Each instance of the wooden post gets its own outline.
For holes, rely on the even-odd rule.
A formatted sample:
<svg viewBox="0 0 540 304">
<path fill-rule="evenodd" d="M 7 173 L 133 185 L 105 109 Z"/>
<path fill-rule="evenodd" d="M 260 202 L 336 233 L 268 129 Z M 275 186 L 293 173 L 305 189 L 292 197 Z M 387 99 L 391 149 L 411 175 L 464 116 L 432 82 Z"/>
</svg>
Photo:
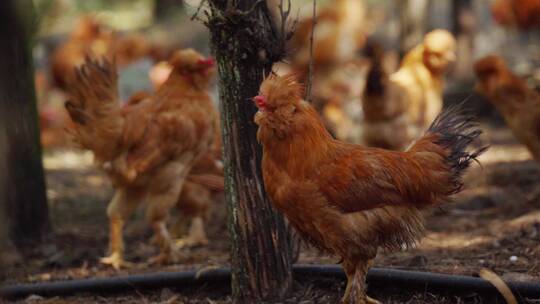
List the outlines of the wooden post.
<svg viewBox="0 0 540 304">
<path fill-rule="evenodd" d="M 36 22 L 33 7 L 32 0 L 5 0 L 0 2 L 0 37 L 3 42 L 0 52 L 0 129 L 2 141 L 0 145 L 0 179 L 3 183 L 0 194 L 2 206 L 7 215 L 9 235 L 16 245 L 24 245 L 42 238 L 50 229 L 40 146 L 31 49 L 31 37 Z"/>
<path fill-rule="evenodd" d="M 226 1 L 211 0 L 208 19 L 206 23 L 211 33 L 211 46 L 218 65 L 220 102 L 224 155 L 226 196 L 229 216 L 229 231 L 231 242 L 232 290 L 234 303 L 251 303 L 274 302 L 286 295 L 292 285 L 291 266 L 291 253 L 292 239 L 282 216 L 272 209 L 265 192 L 260 168 L 262 151 L 256 140 L 256 126 L 253 121 L 256 110 L 251 98 L 258 94 L 260 84 L 264 75 L 271 72 L 272 63 L 282 58 L 284 54 L 285 35 L 275 28 L 265 1 L 249 0 Z"/>
</svg>

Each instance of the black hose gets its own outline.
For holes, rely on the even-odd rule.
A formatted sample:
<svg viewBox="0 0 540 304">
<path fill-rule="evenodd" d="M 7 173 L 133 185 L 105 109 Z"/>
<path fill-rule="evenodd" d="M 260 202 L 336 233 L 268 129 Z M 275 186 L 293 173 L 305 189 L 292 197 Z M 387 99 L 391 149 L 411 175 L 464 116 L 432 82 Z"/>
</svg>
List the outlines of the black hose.
<svg viewBox="0 0 540 304">
<path fill-rule="evenodd" d="M 497 290 L 492 284 L 485 280 L 477 277 L 458 275 L 453 275 L 414 271 L 410 271 L 381 268 L 371 268 L 368 274 L 367 280 L 369 292 L 373 292 L 380 293 L 384 291 L 390 294 L 395 294 L 428 293 L 440 295 L 455 296 L 479 296 L 483 298 L 494 299 L 503 299 Z M 299 265 L 294 267 L 294 272 L 296 276 L 309 277 L 333 277 L 337 279 L 345 279 L 345 275 L 341 267 L 336 265 Z M 540 284 L 528 282 L 506 282 L 509 287 L 518 299 L 540 299 Z"/>
<path fill-rule="evenodd" d="M 79 293 L 94 293 L 99 294 L 128 292 L 134 290 L 149 290 L 169 287 L 180 288 L 190 288 L 200 286 L 204 284 L 228 284 L 230 281 L 230 268 L 219 268 L 202 272 L 199 274 L 195 271 L 171 272 L 162 272 L 114 277 L 82 279 L 63 281 L 22 284 L 16 284 L 10 285 L 0 288 L 0 297 L 7 299 L 21 298 L 31 295 L 37 295 L 46 297 L 71 295 Z"/>
<path fill-rule="evenodd" d="M 203 285 L 214 284 L 228 285 L 230 281 L 230 268 L 209 269 L 200 273 L 196 271 L 174 272 L 164 272 L 116 277 L 86 279 L 28 284 L 15 284 L 0 288 L 0 297 L 7 299 L 23 298 L 30 295 L 51 296 L 64 296 L 79 293 L 95 293 L 99 294 L 128 292 L 132 290 L 147 290 L 164 288 L 185 289 L 192 289 Z M 476 295 L 486 298 L 500 298 L 497 290 L 488 282 L 480 278 L 413 271 L 374 268 L 369 271 L 368 278 L 369 291 L 379 293 L 383 290 L 400 294 L 417 292 L 443 295 L 464 296 Z M 345 280 L 345 275 L 341 267 L 336 265 L 295 265 L 294 270 L 295 278 L 314 280 L 318 278 L 333 278 L 341 280 Z M 519 299 L 540 299 L 540 284 L 524 282 L 507 282 L 508 286 Z"/>
</svg>

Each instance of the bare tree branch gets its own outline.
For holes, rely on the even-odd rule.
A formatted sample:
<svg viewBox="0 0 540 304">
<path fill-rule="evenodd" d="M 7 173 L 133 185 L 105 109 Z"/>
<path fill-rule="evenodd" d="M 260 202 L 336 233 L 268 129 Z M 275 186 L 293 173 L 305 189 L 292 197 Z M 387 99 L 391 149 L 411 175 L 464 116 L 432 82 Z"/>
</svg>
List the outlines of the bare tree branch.
<svg viewBox="0 0 540 304">
<path fill-rule="evenodd" d="M 256 139 L 257 125 L 252 121 L 257 109 L 249 100 L 259 92 L 260 84 L 266 74 L 270 72 L 274 63 L 283 59 L 286 54 L 285 41 L 288 36 L 286 20 L 278 22 L 277 18 L 273 18 L 266 1 L 256 0 L 206 0 L 210 7 L 205 13 L 208 18 L 205 23 L 210 30 L 211 48 L 217 63 L 219 78 L 220 107 L 223 141 L 225 181 L 229 228 L 231 243 L 231 288 L 233 301 L 240 304 L 249 303 L 275 302 L 282 299 L 289 291 L 292 285 L 291 267 L 293 239 L 283 217 L 272 208 L 265 192 L 260 168 L 262 153 Z"/>
<path fill-rule="evenodd" d="M 315 27 L 317 23 L 316 8 L 316 0 L 313 0 L 312 24 L 312 28 L 310 36 L 310 46 L 309 53 L 310 55 L 308 71 L 308 77 L 306 87 L 306 94 L 305 98 L 307 101 L 311 101 L 311 94 L 313 78 L 313 74 L 314 64 L 313 60 L 314 36 Z"/>
<path fill-rule="evenodd" d="M 199 6 L 198 6 L 196 11 L 192 16 L 190 19 L 193 21 L 193 20 L 197 20 L 202 21 L 198 16 L 205 3 L 208 1 L 206 0 L 201 0 Z"/>
</svg>

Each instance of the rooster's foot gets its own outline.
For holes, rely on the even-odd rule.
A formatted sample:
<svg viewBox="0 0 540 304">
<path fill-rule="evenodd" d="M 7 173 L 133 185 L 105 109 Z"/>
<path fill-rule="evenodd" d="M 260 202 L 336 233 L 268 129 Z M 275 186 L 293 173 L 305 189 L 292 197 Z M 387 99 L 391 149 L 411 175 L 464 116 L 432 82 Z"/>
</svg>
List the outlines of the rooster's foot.
<svg viewBox="0 0 540 304">
<path fill-rule="evenodd" d="M 122 268 L 133 268 L 135 264 L 125 261 L 120 253 L 115 252 L 110 255 L 111 256 L 101 258 L 99 263 L 112 266 L 114 269 L 118 270 Z"/>
</svg>

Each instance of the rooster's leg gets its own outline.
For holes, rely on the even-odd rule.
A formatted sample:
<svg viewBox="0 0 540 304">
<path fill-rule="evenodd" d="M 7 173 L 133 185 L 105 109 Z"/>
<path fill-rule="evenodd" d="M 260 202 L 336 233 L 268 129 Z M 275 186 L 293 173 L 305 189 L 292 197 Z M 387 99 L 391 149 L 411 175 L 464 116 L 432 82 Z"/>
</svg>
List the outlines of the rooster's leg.
<svg viewBox="0 0 540 304">
<path fill-rule="evenodd" d="M 372 298 L 371 298 L 368 296 L 366 296 L 366 302 L 369 304 L 381 304 L 381 302 Z M 372 267 L 375 261 L 375 259 L 370 259 L 367 264 L 368 270 Z"/>
<path fill-rule="evenodd" d="M 177 263 L 181 257 L 180 255 L 173 246 L 173 243 L 164 221 L 157 221 L 152 224 L 153 229 L 155 234 L 154 238 L 157 244 L 160 248 L 160 253 L 156 256 L 149 259 L 149 264 L 160 264 Z"/>
<path fill-rule="evenodd" d="M 132 214 L 138 203 L 139 202 L 135 198 L 129 199 L 127 193 L 123 190 L 117 190 L 107 209 L 107 213 L 110 221 L 109 242 L 109 249 L 110 255 L 106 257 L 101 258 L 100 262 L 104 264 L 110 265 L 116 269 L 123 267 L 129 268 L 134 264 L 124 261 L 123 227 L 126 219 Z"/>
<path fill-rule="evenodd" d="M 208 240 L 206 234 L 204 226 L 204 221 L 202 217 L 194 217 L 191 222 L 189 230 L 187 237 L 175 241 L 177 248 L 189 247 L 200 246 L 208 244 Z"/>
<path fill-rule="evenodd" d="M 354 264 L 347 260 L 344 260 L 342 265 L 345 273 L 347 277 L 347 283 L 345 291 L 343 296 L 341 300 L 342 303 L 348 303 L 350 296 L 351 289 L 353 278 L 355 272 L 355 268 L 356 268 Z"/>
<path fill-rule="evenodd" d="M 365 283 L 367 272 L 369 268 L 372 263 L 372 260 L 360 260 L 356 261 L 354 273 L 349 280 L 350 284 L 348 293 L 345 293 L 347 297 L 342 300 L 342 304 L 380 304 L 380 302 L 375 300 L 371 298 L 366 295 L 366 287 Z"/>
<path fill-rule="evenodd" d="M 154 232 L 153 242 L 159 247 L 160 253 L 149 260 L 149 264 L 157 264 L 176 263 L 179 259 L 179 254 L 174 248 L 172 239 L 166 226 L 166 222 L 170 209 L 175 205 L 177 198 L 178 200 L 179 188 L 178 191 L 174 191 L 149 197 L 149 205 L 147 211 L 147 218 L 151 225 Z"/>
</svg>

